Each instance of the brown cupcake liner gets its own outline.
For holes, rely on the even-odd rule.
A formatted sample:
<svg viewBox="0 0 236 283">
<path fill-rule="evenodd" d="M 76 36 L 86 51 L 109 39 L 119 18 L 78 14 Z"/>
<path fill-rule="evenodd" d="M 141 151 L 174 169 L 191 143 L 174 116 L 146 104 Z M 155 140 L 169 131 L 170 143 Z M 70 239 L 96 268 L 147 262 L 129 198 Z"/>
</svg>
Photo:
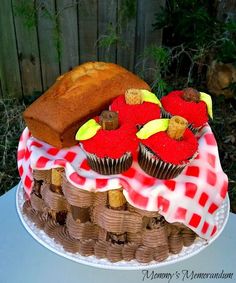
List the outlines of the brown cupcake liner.
<svg viewBox="0 0 236 283">
<path fill-rule="evenodd" d="M 161 108 L 161 118 L 167 118 L 169 119 L 174 116 L 175 115 L 173 115 L 168 112 L 162 107 Z M 195 135 L 201 130 L 202 126 L 198 127 L 194 127 L 190 122 L 188 125 L 188 127 Z"/>
<path fill-rule="evenodd" d="M 181 165 L 177 165 L 169 163 L 166 162 L 157 157 L 158 156 L 149 149 L 149 148 L 144 145 L 140 143 L 139 148 L 138 162 L 141 168 L 149 175 L 159 179 L 171 179 L 176 178 L 193 159 L 194 159 L 195 155 L 187 162 L 185 164 Z"/>
<path fill-rule="evenodd" d="M 110 175 L 119 174 L 125 171 L 126 171 L 131 167 L 133 159 L 131 153 L 129 152 L 126 153 L 121 157 L 117 159 L 112 158 L 108 157 L 100 158 L 93 154 L 86 152 L 87 157 L 89 166 L 91 167 L 91 169 L 103 175 Z"/>
</svg>

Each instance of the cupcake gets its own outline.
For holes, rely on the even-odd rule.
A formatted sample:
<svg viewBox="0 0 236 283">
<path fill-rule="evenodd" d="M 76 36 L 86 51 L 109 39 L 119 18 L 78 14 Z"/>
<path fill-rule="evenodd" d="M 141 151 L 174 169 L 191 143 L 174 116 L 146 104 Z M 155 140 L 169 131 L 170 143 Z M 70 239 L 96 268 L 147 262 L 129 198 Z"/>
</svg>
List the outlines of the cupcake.
<svg viewBox="0 0 236 283">
<path fill-rule="evenodd" d="M 160 179 L 171 179 L 177 177 L 183 170 L 194 158 L 198 147 L 198 143 L 194 135 L 191 130 L 187 128 L 188 124 L 187 120 L 179 116 L 174 116 L 170 119 L 161 119 L 150 121 L 136 134 L 140 141 L 138 160 L 140 166 L 147 174 Z"/>
<path fill-rule="evenodd" d="M 99 118 L 99 123 L 94 119 L 90 120 L 79 129 L 76 135 L 76 140 L 79 140 L 83 149 L 86 154 L 89 166 L 95 171 L 104 175 L 108 175 L 119 174 L 129 169 L 133 160 L 133 156 L 137 155 L 138 141 L 136 137 L 136 128 L 128 123 L 119 124 L 118 119 L 118 113 L 111 111 L 103 111 Z"/>
<path fill-rule="evenodd" d="M 134 125 L 145 125 L 148 121 L 160 118 L 161 112 L 160 108 L 161 104 L 157 97 L 152 93 L 146 90 L 138 89 L 128 89 L 125 94 L 126 95 L 121 95 L 114 99 L 110 107 L 111 110 L 117 112 L 119 115 L 119 122 L 122 124 L 128 122 Z"/>
<path fill-rule="evenodd" d="M 191 88 L 185 88 L 187 89 L 173 91 L 168 94 L 161 99 L 162 107 L 162 117 L 168 118 L 174 115 L 180 116 L 186 119 L 189 124 L 189 128 L 193 130 L 195 133 L 203 126 L 208 122 L 208 117 L 213 117 L 212 112 L 212 103 L 210 95 L 206 94 L 207 93 L 200 92 L 195 89 Z"/>
</svg>

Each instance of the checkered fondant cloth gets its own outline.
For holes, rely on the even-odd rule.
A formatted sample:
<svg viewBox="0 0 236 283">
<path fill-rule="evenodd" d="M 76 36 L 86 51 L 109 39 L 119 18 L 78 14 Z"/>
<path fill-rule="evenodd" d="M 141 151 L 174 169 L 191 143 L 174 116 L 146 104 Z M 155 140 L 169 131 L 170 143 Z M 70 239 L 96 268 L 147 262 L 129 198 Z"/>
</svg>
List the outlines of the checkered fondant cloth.
<svg viewBox="0 0 236 283">
<path fill-rule="evenodd" d="M 134 160 L 132 167 L 123 174 L 110 176 L 105 176 L 98 174 L 90 169 L 87 163 L 84 153 L 79 145 L 59 150 L 47 144 L 32 137 L 27 127 L 24 131 L 20 139 L 18 150 L 18 167 L 25 191 L 29 197 L 33 186 L 33 182 L 32 169 L 43 170 L 59 167 L 64 167 L 66 175 L 70 183 L 79 188 L 90 191 L 104 191 L 123 187 L 125 196 L 130 204 L 138 208 L 151 211 L 159 211 L 169 223 L 177 222 L 181 222 L 190 228 L 203 238 L 208 239 L 215 234 L 217 230 L 214 217 L 216 211 L 226 196 L 228 184 L 228 180 L 226 175 L 222 170 L 220 163 L 216 141 L 210 128 L 207 124 L 201 131 L 198 138 L 199 143 L 198 156 L 177 178 L 170 180 L 160 180 L 147 175 Z"/>
</svg>

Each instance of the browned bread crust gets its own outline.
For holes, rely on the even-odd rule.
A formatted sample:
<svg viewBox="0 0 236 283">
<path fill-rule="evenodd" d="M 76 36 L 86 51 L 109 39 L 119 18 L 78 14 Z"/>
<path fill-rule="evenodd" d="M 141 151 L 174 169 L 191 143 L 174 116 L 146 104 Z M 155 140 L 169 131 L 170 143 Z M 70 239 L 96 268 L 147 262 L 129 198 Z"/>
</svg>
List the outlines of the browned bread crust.
<svg viewBox="0 0 236 283">
<path fill-rule="evenodd" d="M 80 125 L 93 116 L 98 114 L 109 105 L 112 99 L 121 94 L 124 94 L 128 88 L 141 88 L 151 90 L 145 82 L 135 75 L 123 68 L 115 64 L 99 62 L 89 62 L 76 67 L 71 71 L 59 77 L 53 86 L 49 88 L 46 92 L 27 108 L 23 114 L 23 116 L 30 131 L 34 137 L 44 141 L 58 148 L 68 147 L 76 144 L 75 137 L 76 132 Z"/>
</svg>

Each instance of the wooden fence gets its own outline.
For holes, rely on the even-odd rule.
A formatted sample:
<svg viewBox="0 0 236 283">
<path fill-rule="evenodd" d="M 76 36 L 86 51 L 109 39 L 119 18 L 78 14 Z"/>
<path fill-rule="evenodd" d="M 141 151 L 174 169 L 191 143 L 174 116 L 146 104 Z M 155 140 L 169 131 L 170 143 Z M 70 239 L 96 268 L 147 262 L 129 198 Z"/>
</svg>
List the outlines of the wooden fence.
<svg viewBox="0 0 236 283">
<path fill-rule="evenodd" d="M 133 71 L 143 68 L 143 64 L 140 60 L 145 48 L 153 44 L 161 45 L 161 31 L 154 31 L 152 25 L 155 20 L 155 14 L 163 4 L 165 0 L 82 0 L 78 1 L 72 0 L 1 0 L 0 13 L 0 96 L 5 97 L 28 96 L 45 91 L 55 80 L 61 74 L 81 63 L 94 60 L 115 62 Z"/>
</svg>

